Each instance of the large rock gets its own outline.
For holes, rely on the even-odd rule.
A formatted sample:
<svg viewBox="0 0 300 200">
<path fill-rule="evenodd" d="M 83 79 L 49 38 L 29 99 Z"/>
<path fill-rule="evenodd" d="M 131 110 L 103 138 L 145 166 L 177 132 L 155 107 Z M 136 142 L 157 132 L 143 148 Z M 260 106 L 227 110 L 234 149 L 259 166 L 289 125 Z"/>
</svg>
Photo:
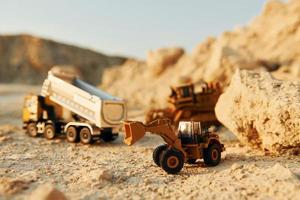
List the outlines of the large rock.
<svg viewBox="0 0 300 200">
<path fill-rule="evenodd" d="M 232 79 L 230 84 L 225 93 L 221 95 L 215 109 L 217 118 L 237 136 L 243 143 L 276 153 L 283 153 L 291 150 L 295 153 L 300 147 L 300 83 L 293 81 L 282 81 L 274 79 L 270 73 L 266 72 L 258 72 L 243 70 L 237 70 Z"/>
</svg>

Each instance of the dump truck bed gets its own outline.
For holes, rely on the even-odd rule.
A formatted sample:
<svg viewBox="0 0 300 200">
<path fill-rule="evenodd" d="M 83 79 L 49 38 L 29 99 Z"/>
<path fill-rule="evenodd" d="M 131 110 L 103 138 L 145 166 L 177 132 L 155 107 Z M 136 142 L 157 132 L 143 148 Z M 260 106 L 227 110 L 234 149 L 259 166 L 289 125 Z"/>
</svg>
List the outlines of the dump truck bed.
<svg viewBox="0 0 300 200">
<path fill-rule="evenodd" d="M 99 128 L 112 127 L 120 126 L 122 121 L 126 119 L 127 112 L 126 107 L 125 101 L 117 97 L 115 97 L 75 77 L 72 81 L 66 81 L 62 79 L 57 77 L 50 72 L 49 73 L 47 79 L 44 81 L 41 93 L 42 96 L 49 96 L 51 100 L 65 108 L 93 123 Z"/>
</svg>

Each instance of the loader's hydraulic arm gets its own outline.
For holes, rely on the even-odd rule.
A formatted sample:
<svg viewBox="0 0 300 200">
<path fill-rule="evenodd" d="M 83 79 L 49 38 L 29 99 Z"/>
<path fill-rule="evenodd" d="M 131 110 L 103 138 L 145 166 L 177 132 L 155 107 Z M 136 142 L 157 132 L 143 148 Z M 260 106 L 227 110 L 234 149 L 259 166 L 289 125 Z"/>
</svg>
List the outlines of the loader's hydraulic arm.
<svg viewBox="0 0 300 200">
<path fill-rule="evenodd" d="M 181 151 L 183 151 L 181 141 L 176 135 L 170 124 L 170 123 L 169 119 L 159 119 L 154 121 L 147 125 L 143 124 L 142 122 L 134 121 L 126 121 L 124 122 L 125 130 L 125 134 L 124 143 L 128 145 L 132 145 L 133 144 L 143 137 L 144 137 L 145 133 L 148 132 L 161 136 L 167 144 Z"/>
</svg>

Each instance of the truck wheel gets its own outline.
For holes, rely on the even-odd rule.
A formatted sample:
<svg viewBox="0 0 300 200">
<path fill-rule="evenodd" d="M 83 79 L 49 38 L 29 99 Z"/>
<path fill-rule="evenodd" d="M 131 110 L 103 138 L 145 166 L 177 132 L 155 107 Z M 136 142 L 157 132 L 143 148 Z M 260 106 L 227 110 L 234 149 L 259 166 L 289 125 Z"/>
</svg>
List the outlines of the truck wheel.
<svg viewBox="0 0 300 200">
<path fill-rule="evenodd" d="M 32 137 L 36 137 L 37 135 L 37 130 L 36 123 L 32 122 L 28 124 L 27 127 L 27 131 L 28 135 Z"/>
<path fill-rule="evenodd" d="M 173 149 L 169 150 L 168 148 L 167 150 L 163 151 L 163 153 L 161 157 L 160 164 L 163 170 L 170 174 L 175 174 L 181 171 L 182 167 L 183 169 L 184 161 L 183 154 L 180 152 Z"/>
<path fill-rule="evenodd" d="M 83 127 L 80 131 L 80 141 L 84 144 L 90 144 L 92 141 L 92 136 L 90 131 L 87 127 Z"/>
<path fill-rule="evenodd" d="M 66 135 L 67 141 L 73 143 L 78 142 L 78 136 L 76 128 L 73 126 L 69 126 L 66 131 Z"/>
<path fill-rule="evenodd" d="M 49 140 L 53 139 L 55 136 L 55 126 L 54 128 L 53 124 L 47 124 L 45 127 L 44 133 L 44 137 Z"/>
<path fill-rule="evenodd" d="M 221 159 L 221 148 L 219 144 L 213 143 L 215 144 L 208 145 L 210 146 L 206 149 L 204 149 L 203 154 L 204 163 L 209 166 L 215 166 L 219 164 Z"/>
<path fill-rule="evenodd" d="M 160 145 L 154 149 L 153 154 L 153 159 L 154 163 L 158 166 L 160 166 L 160 159 L 164 150 L 167 149 L 168 145 L 167 144 L 163 144 L 161 145 Z"/>
</svg>

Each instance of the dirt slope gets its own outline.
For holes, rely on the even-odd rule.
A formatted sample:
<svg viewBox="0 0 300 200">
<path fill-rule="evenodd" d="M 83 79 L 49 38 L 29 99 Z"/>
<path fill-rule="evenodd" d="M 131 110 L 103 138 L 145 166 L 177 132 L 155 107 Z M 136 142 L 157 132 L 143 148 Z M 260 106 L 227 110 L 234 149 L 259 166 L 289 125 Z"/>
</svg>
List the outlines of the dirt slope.
<svg viewBox="0 0 300 200">
<path fill-rule="evenodd" d="M 48 70 L 54 65 L 72 65 L 78 68 L 83 78 L 94 84 L 99 84 L 101 80 L 103 69 L 114 65 L 118 65 L 124 62 L 125 58 L 114 56 L 108 56 L 94 51 L 60 43 L 50 40 L 40 38 L 28 35 L 4 35 L 0 37 L 0 82 L 13 83 L 11 82 L 26 83 L 41 83 L 45 77 Z"/>
</svg>

